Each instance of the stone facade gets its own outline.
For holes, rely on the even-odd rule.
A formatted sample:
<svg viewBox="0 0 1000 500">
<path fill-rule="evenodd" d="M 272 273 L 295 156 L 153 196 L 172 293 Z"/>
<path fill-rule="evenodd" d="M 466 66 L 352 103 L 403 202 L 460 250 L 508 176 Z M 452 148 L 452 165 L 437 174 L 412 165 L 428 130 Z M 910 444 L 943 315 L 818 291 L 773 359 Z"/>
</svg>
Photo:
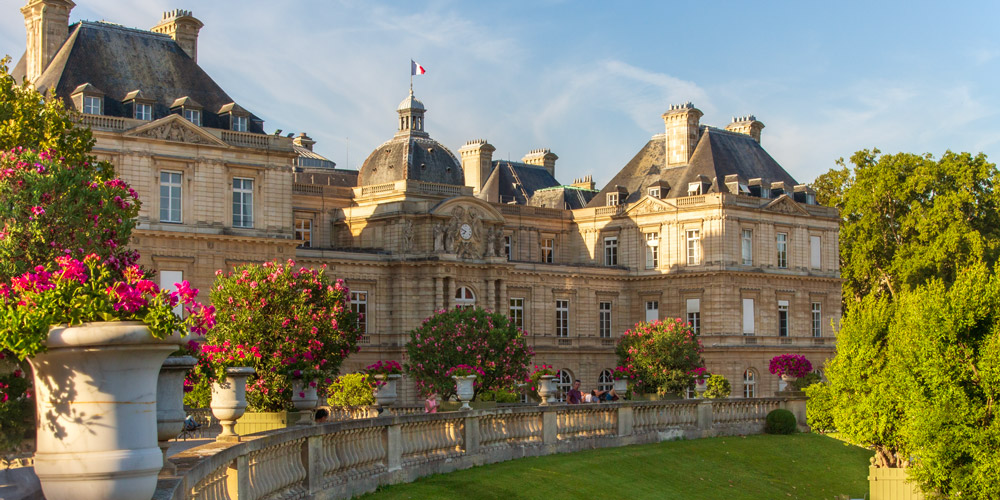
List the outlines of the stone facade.
<svg viewBox="0 0 1000 500">
<path fill-rule="evenodd" d="M 548 363 L 582 381 L 585 389 L 597 387 L 604 371 L 615 367 L 614 345 L 622 333 L 638 321 L 678 317 L 698 323 L 708 369 L 729 378 L 735 395 L 772 396 L 779 388 L 778 378 L 766 372 L 770 357 L 789 352 L 805 354 L 818 369 L 835 350 L 834 325 L 840 318 L 837 211 L 815 205 L 806 186 L 797 185 L 759 146 L 762 123 L 746 116 L 725 130 L 700 125 L 701 112 L 689 103 L 672 107 L 663 117 L 666 128 L 598 195 L 590 179 L 567 186 L 538 184 L 507 198 L 496 184 L 498 163 L 491 160 L 494 147 L 480 139 L 460 148 L 461 161 L 424 131 L 424 105 L 411 94 L 399 107 L 399 128 L 392 138 L 374 151 L 359 172 L 339 169 L 312 151 L 313 140 L 262 134 L 262 121 L 237 106 L 206 76 L 164 95 L 148 96 L 150 89 L 136 88 L 154 104 L 149 119 L 90 113 L 80 119 L 94 130 L 97 156 L 112 163 L 139 193 L 143 203 L 133 243 L 147 265 L 167 281 L 182 277 L 207 293 L 216 271 L 240 263 L 292 258 L 304 266 L 327 266 L 353 290 L 354 306 L 365 312 L 363 349 L 344 363 L 344 371 L 354 371 L 378 359 L 402 359 L 409 331 L 438 309 L 470 303 L 521 318 L 539 363 Z M 101 89 L 105 110 L 126 109 L 127 94 L 117 95 L 95 75 L 59 75 L 45 70 L 54 36 L 66 44 L 84 43 L 80 30 L 104 30 L 121 39 L 139 35 L 160 44 L 179 43 L 170 56 L 194 68 L 200 22 L 185 10 L 168 13 L 152 32 L 82 22 L 61 30 L 51 27 L 67 20 L 72 1 L 30 0 L 24 8 L 29 49 L 18 67 L 31 80 L 55 89 Z M 540 148 L 509 169 L 509 174 L 554 180 L 556 154 Z M 577 198 L 561 207 L 538 203 L 535 190 L 560 189 Z M 197 121 L 186 114 L 197 94 L 201 106 Z M 416 400 L 412 384 L 402 384 L 403 401 Z M 727 164 L 713 147 L 739 152 Z M 242 131 L 235 109 L 249 117 L 251 127 Z M 630 174 L 633 167 L 660 174 Z M 59 94 L 84 112 L 83 103 Z"/>
</svg>

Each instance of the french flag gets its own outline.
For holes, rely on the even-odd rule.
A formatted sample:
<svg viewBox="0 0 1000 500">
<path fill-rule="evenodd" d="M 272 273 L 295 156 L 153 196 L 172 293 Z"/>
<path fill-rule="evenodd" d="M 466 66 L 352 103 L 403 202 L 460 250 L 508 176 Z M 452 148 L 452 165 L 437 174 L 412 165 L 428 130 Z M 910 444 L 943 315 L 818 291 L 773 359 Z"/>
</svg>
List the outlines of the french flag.
<svg viewBox="0 0 1000 500">
<path fill-rule="evenodd" d="M 423 66 L 416 62 L 411 59 L 411 76 L 416 75 L 421 75 L 427 73 Z"/>
</svg>

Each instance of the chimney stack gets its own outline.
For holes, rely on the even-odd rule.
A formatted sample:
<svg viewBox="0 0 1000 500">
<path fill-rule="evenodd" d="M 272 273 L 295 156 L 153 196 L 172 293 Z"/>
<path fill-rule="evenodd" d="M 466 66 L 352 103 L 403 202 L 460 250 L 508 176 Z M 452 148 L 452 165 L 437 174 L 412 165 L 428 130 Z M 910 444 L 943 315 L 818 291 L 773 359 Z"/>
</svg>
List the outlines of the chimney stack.
<svg viewBox="0 0 1000 500">
<path fill-rule="evenodd" d="M 700 137 L 700 127 L 699 120 L 704 114 L 690 102 L 678 105 L 671 105 L 669 110 L 661 116 L 665 121 L 666 149 L 666 163 L 668 167 L 686 165 L 691 157 Z"/>
<path fill-rule="evenodd" d="M 746 115 L 739 117 L 733 117 L 732 122 L 726 126 L 726 130 L 737 133 L 748 135 L 760 144 L 761 138 L 761 131 L 764 127 L 764 124 L 756 119 L 754 115 Z"/>
<path fill-rule="evenodd" d="M 523 163 L 544 167 L 553 177 L 555 177 L 554 173 L 555 163 L 558 157 L 548 149 L 536 149 L 531 151 L 521 159 Z"/>
<path fill-rule="evenodd" d="M 465 184 L 473 188 L 473 193 L 478 194 L 487 180 L 492 171 L 492 156 L 496 149 L 484 139 L 476 140 L 468 141 L 459 151 L 462 166 L 465 178 Z"/>
<path fill-rule="evenodd" d="M 26 52 L 25 56 L 26 68 L 25 76 L 28 81 L 33 83 L 44 71 L 68 37 L 69 15 L 75 3 L 70 0 L 28 0 L 25 6 L 20 9 L 25 19 L 26 37 Z"/>
<path fill-rule="evenodd" d="M 575 178 L 570 186 L 574 187 L 589 190 L 595 190 L 595 184 L 593 180 L 592 175 L 587 175 L 581 178 Z"/>
<path fill-rule="evenodd" d="M 311 139 L 305 132 L 301 132 L 299 135 L 294 138 L 292 142 L 297 146 L 304 148 L 310 151 L 313 151 L 313 147 L 316 141 Z"/>
<path fill-rule="evenodd" d="M 150 30 L 157 33 L 165 34 L 171 37 L 187 55 L 197 62 L 197 41 L 199 32 L 204 24 L 192 15 L 191 11 L 179 9 L 164 12 L 160 22 Z"/>
</svg>

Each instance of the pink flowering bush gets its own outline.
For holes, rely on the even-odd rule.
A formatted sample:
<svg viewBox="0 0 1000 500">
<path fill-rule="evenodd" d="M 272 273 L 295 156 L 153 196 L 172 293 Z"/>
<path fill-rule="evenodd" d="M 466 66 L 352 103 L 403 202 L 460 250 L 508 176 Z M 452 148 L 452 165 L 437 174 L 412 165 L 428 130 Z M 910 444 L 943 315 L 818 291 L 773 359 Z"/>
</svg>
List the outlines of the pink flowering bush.
<svg viewBox="0 0 1000 500">
<path fill-rule="evenodd" d="M 476 375 L 478 377 L 485 377 L 485 372 L 477 366 L 472 366 L 464 364 L 460 364 L 447 370 L 446 376 L 451 377 L 463 377 L 472 375 Z"/>
<path fill-rule="evenodd" d="M 200 356 L 210 360 L 208 371 L 200 365 L 192 378 L 193 384 L 205 384 L 221 375 L 226 366 L 252 366 L 257 371 L 247 383 L 247 401 L 252 411 L 277 411 L 291 408 L 291 384 L 293 379 L 301 379 L 313 387 L 326 388 L 336 376 L 343 359 L 356 350 L 360 335 L 355 314 L 351 312 L 349 291 L 341 280 L 331 281 L 325 273 L 325 266 L 318 270 L 295 266 L 294 260 L 286 263 L 275 262 L 241 265 L 228 274 L 218 270 L 210 298 L 217 311 L 217 324 L 200 347 Z"/>
<path fill-rule="evenodd" d="M 39 266 L 0 285 L 0 299 L 3 313 L 0 317 L 0 348 L 8 350 L 22 360 L 44 350 L 50 327 L 56 325 L 77 325 L 85 322 L 108 321 L 142 321 L 155 338 L 164 338 L 176 331 L 204 334 L 215 324 L 213 307 L 205 307 L 196 301 L 197 291 L 189 287 L 186 281 L 178 284 L 176 293 L 161 289 L 153 282 L 146 279 L 142 270 L 133 265 L 124 269 L 119 279 L 113 276 L 111 266 L 106 264 L 96 255 L 90 254 L 80 261 L 68 256 L 57 257 L 50 266 Z M 183 319 L 175 314 L 173 309 L 180 302 L 189 315 Z"/>
<path fill-rule="evenodd" d="M 798 378 L 803 377 L 813 371 L 811 362 L 802 355 L 788 354 L 783 354 L 772 358 L 769 364 L 769 372 L 772 374 L 783 375 L 787 375 Z"/>
<path fill-rule="evenodd" d="M 16 368 L 12 371 L 0 376 L 0 450 L 11 450 L 16 448 L 21 442 L 25 435 L 26 431 L 35 429 L 32 420 L 35 406 L 29 388 L 31 384 L 27 374 Z M 0 361 L 5 357 L 0 353 Z"/>
<path fill-rule="evenodd" d="M 556 372 L 552 365 L 543 364 L 539 365 L 534 365 L 533 370 L 528 377 L 524 379 L 528 392 L 533 395 L 536 399 L 540 399 L 538 392 L 539 380 L 540 382 L 542 376 L 554 376 Z"/>
<path fill-rule="evenodd" d="M 94 254 L 117 275 L 138 259 L 138 254 L 126 248 L 139 210 L 138 194 L 116 175 L 111 164 L 90 159 L 73 161 L 65 159 L 50 151 L 37 151 L 18 147 L 12 150 L 0 152 L 0 212 L 0 280 L 5 281 L 40 264 L 45 265 L 58 256 L 68 256 L 82 260 L 85 255 Z"/>
<path fill-rule="evenodd" d="M 378 375 L 394 375 L 402 373 L 402 365 L 398 362 L 393 360 L 385 361 L 379 360 L 377 362 L 367 366 L 364 371 L 368 374 L 373 376 Z"/>
<path fill-rule="evenodd" d="M 698 335 L 694 333 L 689 324 L 678 318 L 673 320 L 657 321 L 649 323 L 637 323 L 634 327 L 623 334 L 616 348 L 619 366 L 623 367 L 632 375 L 631 384 L 636 392 L 653 392 L 682 395 L 695 379 L 692 372 L 705 364 L 701 356 L 702 348 Z"/>
<path fill-rule="evenodd" d="M 510 322 L 506 316 L 479 308 L 457 308 L 449 311 L 438 311 L 421 325 L 410 332 L 410 340 L 407 345 L 408 362 L 405 366 L 407 373 L 414 378 L 419 392 L 424 395 L 437 392 L 444 400 L 455 394 L 455 383 L 448 373 L 449 369 L 461 365 L 475 366 L 482 370 L 482 376 L 478 374 L 474 384 L 477 396 L 480 391 L 510 390 L 527 377 L 527 366 L 534 354 L 526 342 L 525 333 Z"/>
<path fill-rule="evenodd" d="M 625 366 L 618 366 L 614 368 L 612 375 L 614 380 L 631 380 L 635 377 L 631 370 L 630 370 Z"/>
</svg>

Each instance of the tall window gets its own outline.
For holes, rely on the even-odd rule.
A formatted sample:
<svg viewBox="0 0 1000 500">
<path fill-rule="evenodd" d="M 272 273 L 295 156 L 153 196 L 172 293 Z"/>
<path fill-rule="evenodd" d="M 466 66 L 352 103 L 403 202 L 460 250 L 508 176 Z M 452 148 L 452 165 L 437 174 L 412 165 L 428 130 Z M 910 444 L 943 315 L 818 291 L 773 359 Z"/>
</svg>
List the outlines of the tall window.
<svg viewBox="0 0 1000 500">
<path fill-rule="evenodd" d="M 365 291 L 351 291 L 351 309 L 353 313 L 357 314 L 357 322 L 356 324 L 361 334 L 367 334 L 367 297 L 368 293 Z"/>
<path fill-rule="evenodd" d="M 744 335 L 755 335 L 754 298 L 743 298 L 742 300 L 743 308 L 743 331 Z"/>
<path fill-rule="evenodd" d="M 752 265 L 753 263 L 752 230 L 745 229 L 742 230 L 741 245 L 742 261 L 743 265 Z"/>
<path fill-rule="evenodd" d="M 547 263 L 553 263 L 554 253 L 554 239 L 550 238 L 542 239 L 542 262 Z"/>
<path fill-rule="evenodd" d="M 659 232 L 651 232 L 649 233 L 645 233 L 646 245 L 646 269 L 655 269 L 658 267 L 659 241 Z"/>
<path fill-rule="evenodd" d="M 248 123 L 248 117 L 244 115 L 231 115 L 232 126 L 232 130 L 242 132 L 246 132 Z"/>
<path fill-rule="evenodd" d="M 295 221 L 295 236 L 296 240 L 301 241 L 300 248 L 307 248 L 311 247 L 311 230 L 312 220 L 305 218 L 297 218 Z"/>
<path fill-rule="evenodd" d="M 516 328 L 523 328 L 524 322 L 524 298 L 509 298 L 509 320 Z"/>
<path fill-rule="evenodd" d="M 160 289 L 167 290 L 173 292 L 177 291 L 176 284 L 183 282 L 183 271 L 167 270 L 159 270 L 160 284 Z M 184 306 L 182 303 L 178 303 L 173 309 L 174 313 L 180 316 L 183 316 Z"/>
<path fill-rule="evenodd" d="M 507 260 L 511 260 L 512 256 L 512 235 L 504 235 L 504 255 Z"/>
<path fill-rule="evenodd" d="M 756 376 L 755 372 L 751 369 L 747 369 L 743 375 L 743 398 L 752 398 L 756 397 Z"/>
<path fill-rule="evenodd" d="M 474 307 L 476 300 L 474 292 L 469 287 L 460 287 L 456 290 L 455 297 L 455 302 L 456 308 L 470 308 Z"/>
<path fill-rule="evenodd" d="M 196 125 L 201 126 L 202 122 L 201 110 L 193 109 L 184 109 L 183 114 L 184 118 Z"/>
<path fill-rule="evenodd" d="M 569 312 L 569 300 L 556 300 L 556 336 L 562 338 L 568 337 L 569 329 L 569 322 L 568 318 Z"/>
<path fill-rule="evenodd" d="M 658 301 L 645 301 L 645 322 L 650 323 L 657 321 L 659 318 Z"/>
<path fill-rule="evenodd" d="M 613 389 L 614 385 L 614 380 L 612 372 L 610 369 L 604 369 L 601 373 L 598 379 L 597 384 L 597 391 L 609 391 Z"/>
<path fill-rule="evenodd" d="M 102 115 L 102 104 L 103 98 L 99 97 L 85 95 L 83 98 L 83 113 L 85 114 Z"/>
<path fill-rule="evenodd" d="M 605 266 L 618 266 L 618 237 L 607 237 L 604 239 L 605 247 Z"/>
<path fill-rule="evenodd" d="M 814 269 L 821 269 L 821 236 L 810 236 L 810 267 Z"/>
<path fill-rule="evenodd" d="M 249 228 L 253 228 L 253 179 L 241 178 L 233 178 L 233 227 Z"/>
<path fill-rule="evenodd" d="M 813 337 L 822 337 L 821 302 L 814 302 L 811 304 L 812 322 L 812 333 Z"/>
<path fill-rule="evenodd" d="M 160 176 L 160 222 L 181 223 L 181 198 L 182 194 L 181 187 L 182 174 L 177 172 L 161 171 Z"/>
<path fill-rule="evenodd" d="M 700 333 L 700 299 L 687 299 L 686 303 L 687 313 L 687 320 L 690 324 L 692 329 L 696 334 Z"/>
<path fill-rule="evenodd" d="M 145 103 L 140 103 L 136 102 L 134 105 L 134 119 L 149 121 L 152 117 L 152 105 Z"/>
<path fill-rule="evenodd" d="M 788 301 L 778 301 L 778 333 L 779 337 L 788 337 Z"/>
<path fill-rule="evenodd" d="M 612 302 L 599 302 L 599 338 L 611 338 L 612 320 L 611 316 L 612 306 Z"/>
<path fill-rule="evenodd" d="M 787 233 L 777 233 L 777 237 L 776 241 L 777 247 L 777 268 L 787 268 Z"/>
<path fill-rule="evenodd" d="M 562 369 L 557 371 L 555 379 L 557 391 L 557 400 L 561 402 L 565 401 L 567 392 L 572 388 L 573 377 L 572 373 L 565 369 Z"/>
<path fill-rule="evenodd" d="M 696 265 L 700 263 L 700 230 L 686 230 L 687 265 Z"/>
</svg>

